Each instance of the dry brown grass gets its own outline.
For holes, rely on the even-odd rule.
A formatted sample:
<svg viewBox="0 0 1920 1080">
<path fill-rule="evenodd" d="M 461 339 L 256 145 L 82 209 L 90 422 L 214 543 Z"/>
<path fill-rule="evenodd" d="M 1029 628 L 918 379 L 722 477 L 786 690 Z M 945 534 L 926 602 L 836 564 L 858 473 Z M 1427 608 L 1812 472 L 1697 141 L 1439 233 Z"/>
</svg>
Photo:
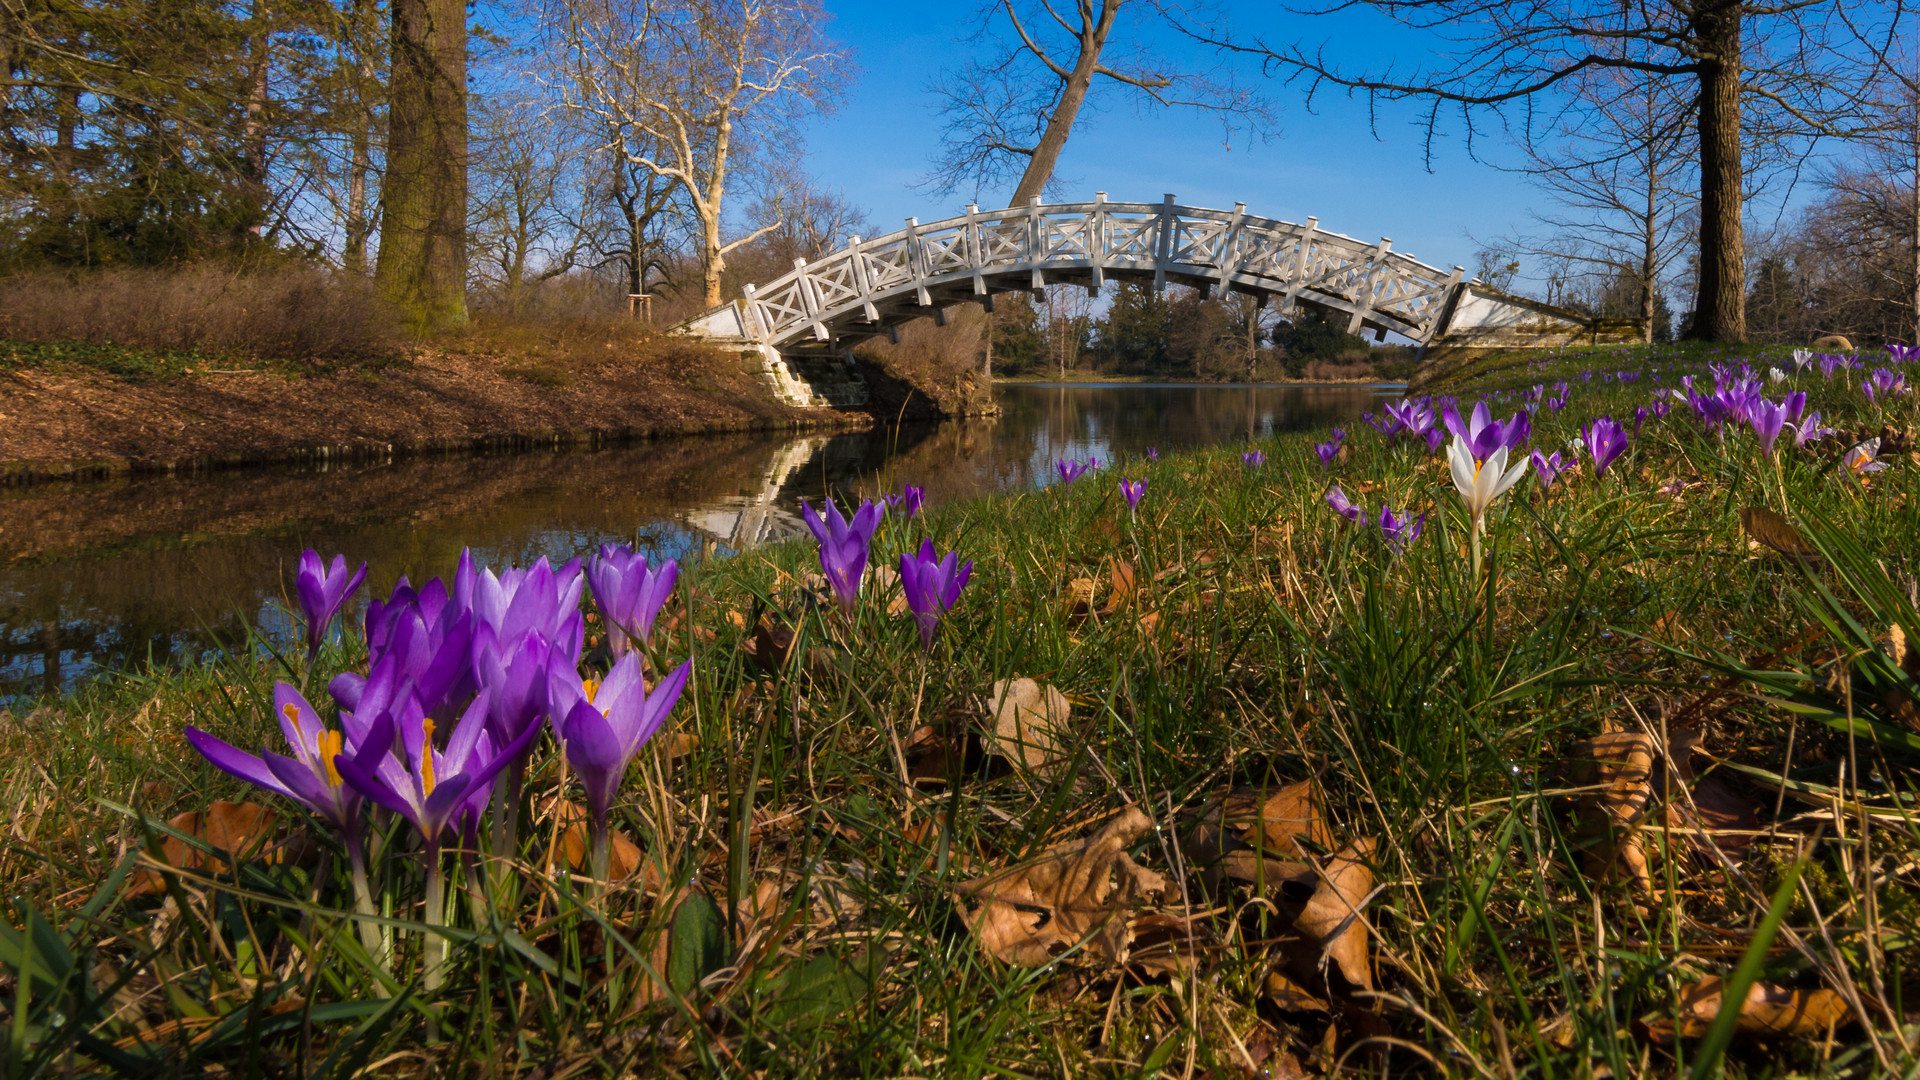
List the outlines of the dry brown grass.
<svg viewBox="0 0 1920 1080">
<path fill-rule="evenodd" d="M 32 341 L 68 341 L 292 360 L 343 360 L 385 355 L 399 342 L 399 324 L 373 294 L 370 282 L 316 267 L 287 267 L 247 272 L 205 264 L 177 269 L 122 269 L 87 273 L 31 272 L 0 278 L 0 337 Z"/>
</svg>

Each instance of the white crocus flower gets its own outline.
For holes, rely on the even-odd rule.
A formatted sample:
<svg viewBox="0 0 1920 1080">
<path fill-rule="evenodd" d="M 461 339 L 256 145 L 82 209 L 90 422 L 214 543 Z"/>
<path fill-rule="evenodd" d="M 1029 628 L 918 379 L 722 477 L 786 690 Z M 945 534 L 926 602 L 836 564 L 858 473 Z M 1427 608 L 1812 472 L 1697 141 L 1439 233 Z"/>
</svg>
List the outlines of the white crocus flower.
<svg viewBox="0 0 1920 1080">
<path fill-rule="evenodd" d="M 1770 367 L 1769 372 L 1769 378 L 1771 382 L 1776 384 L 1784 382 L 1789 378 L 1788 373 L 1777 367 Z"/>
<path fill-rule="evenodd" d="M 1793 362 L 1797 370 L 1804 371 L 1810 367 L 1814 361 L 1816 355 L 1807 349 L 1795 349 L 1792 353 Z"/>
<path fill-rule="evenodd" d="M 1496 500 L 1524 477 L 1529 465 L 1524 457 L 1510 471 L 1506 467 L 1509 451 L 1505 446 L 1497 450 L 1483 463 L 1476 463 L 1464 442 L 1456 437 L 1450 445 L 1448 453 L 1453 482 L 1468 508 L 1477 532 L 1487 510 Z"/>
</svg>

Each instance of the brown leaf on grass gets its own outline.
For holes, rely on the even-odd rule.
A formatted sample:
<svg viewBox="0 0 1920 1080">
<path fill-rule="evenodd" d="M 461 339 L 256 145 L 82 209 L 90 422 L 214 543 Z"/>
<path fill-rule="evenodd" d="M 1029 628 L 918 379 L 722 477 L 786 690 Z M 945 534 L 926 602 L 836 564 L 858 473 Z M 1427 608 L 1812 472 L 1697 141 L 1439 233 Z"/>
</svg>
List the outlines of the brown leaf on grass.
<svg viewBox="0 0 1920 1080">
<path fill-rule="evenodd" d="M 1904 629 L 1897 623 L 1889 627 L 1887 651 L 1896 666 L 1911 679 L 1920 680 L 1920 651 L 1910 643 Z M 1889 717 L 1913 730 L 1920 731 L 1920 703 L 1898 686 L 1888 688 L 1884 696 L 1883 704 Z"/>
<path fill-rule="evenodd" d="M 1036 860 L 954 886 L 962 900 L 978 906 L 962 917 L 982 949 L 999 959 L 1024 966 L 1044 966 L 1055 954 L 1086 941 L 1089 953 L 1115 963 L 1125 963 L 1133 935 L 1128 909 L 1136 897 L 1166 892 L 1167 882 L 1161 875 L 1136 865 L 1124 849 L 1152 828 L 1151 819 L 1137 807 L 1129 807 L 1085 840 L 1056 845 Z"/>
<path fill-rule="evenodd" d="M 1209 894 L 1218 894 L 1222 876 L 1264 887 L 1271 895 L 1284 886 L 1314 887 L 1319 879 L 1312 867 L 1301 861 L 1332 849 L 1335 840 L 1323 817 L 1311 780 L 1301 781 L 1275 789 L 1237 788 L 1222 794 L 1189 829 L 1184 842 L 1192 864 L 1199 868 Z"/>
<path fill-rule="evenodd" d="M 750 659 L 766 673 L 776 673 L 785 666 L 792 652 L 795 636 L 792 629 L 775 621 L 769 616 L 763 615 L 756 625 L 753 634 L 743 647 Z"/>
<path fill-rule="evenodd" d="M 1058 689 L 1040 684 L 1029 678 L 996 680 L 987 708 L 994 720 L 994 751 L 1022 767 L 1045 774 L 1055 762 L 1060 746 L 1069 735 L 1070 703 Z"/>
<path fill-rule="evenodd" d="M 1639 732 L 1612 732 L 1576 744 L 1568 750 L 1573 782 L 1578 787 L 1601 787 L 1598 791 L 1581 794 L 1576 804 L 1577 837 L 1582 846 L 1585 871 L 1594 880 L 1630 882 L 1641 893 L 1651 893 L 1651 878 L 1640 829 L 1653 800 L 1654 740 Z"/>
<path fill-rule="evenodd" d="M 1742 527 L 1748 538 L 1749 550 L 1757 554 L 1770 553 L 1777 556 L 1796 558 L 1811 562 L 1820 560 L 1819 552 L 1784 517 L 1765 507 L 1756 505 L 1743 508 L 1740 512 Z"/>
<path fill-rule="evenodd" d="M 1323 999 L 1307 990 L 1282 971 L 1276 970 L 1269 973 L 1265 981 L 1265 993 L 1269 1000 L 1282 1010 L 1300 1012 L 1329 1012 L 1329 1004 Z"/>
<path fill-rule="evenodd" d="M 1368 862 L 1377 847 L 1374 839 L 1366 838 L 1352 842 L 1324 863 L 1322 883 L 1295 922 L 1295 927 L 1319 946 L 1312 968 L 1336 970 L 1356 989 L 1371 991 L 1373 987 L 1368 949 L 1369 933 L 1360 912 L 1373 888 L 1373 874 Z M 1296 964 L 1296 975 L 1304 970 Z"/>
<path fill-rule="evenodd" d="M 542 831 L 543 836 L 551 835 L 555 818 L 560 831 L 559 854 L 571 872 L 581 874 L 588 873 L 590 860 L 590 835 L 586 808 L 580 804 L 550 796 L 541 806 L 542 816 L 550 823 Z M 662 886 L 658 867 L 648 862 L 640 848 L 619 829 L 609 827 L 608 875 L 611 882 L 624 882 L 643 869 L 642 885 L 650 890 Z M 547 867 L 549 874 L 555 868 L 550 854 Z"/>
<path fill-rule="evenodd" d="M 217 852 L 225 852 L 244 860 L 260 858 L 270 862 L 284 861 L 293 852 L 290 844 L 274 837 L 278 816 L 274 809 L 255 803 L 216 801 L 205 811 L 186 812 L 169 819 L 169 827 L 205 842 Z M 161 861 L 181 870 L 219 874 L 228 871 L 227 861 L 210 855 L 170 835 L 161 841 Z M 128 895 L 139 896 L 161 892 L 166 887 L 160 872 L 143 868 L 135 874 Z"/>
<path fill-rule="evenodd" d="M 1735 1030 L 1740 1034 L 1761 1038 L 1794 1037 L 1824 1037 L 1830 1029 L 1847 1025 L 1855 1018 L 1843 995 L 1829 989 L 1797 990 L 1757 983 L 1749 987 Z M 1682 1038 L 1696 1038 L 1706 1034 L 1723 1009 L 1724 983 L 1719 977 L 1708 977 L 1681 994 L 1678 1018 L 1659 1016 L 1635 1023 L 1640 1035 L 1664 1046 Z"/>
</svg>

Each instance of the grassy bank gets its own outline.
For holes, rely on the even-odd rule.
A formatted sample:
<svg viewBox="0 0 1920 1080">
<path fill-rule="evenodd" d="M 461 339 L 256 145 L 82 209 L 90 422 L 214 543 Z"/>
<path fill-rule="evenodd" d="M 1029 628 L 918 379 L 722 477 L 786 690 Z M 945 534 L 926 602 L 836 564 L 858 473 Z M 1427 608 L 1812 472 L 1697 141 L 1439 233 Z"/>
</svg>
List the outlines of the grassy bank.
<svg viewBox="0 0 1920 1080">
<path fill-rule="evenodd" d="M 1771 399 L 1802 389 L 1838 434 L 1766 457 L 1747 424 L 1703 425 L 1683 401 L 1635 423 L 1635 412 L 1716 357 L 1657 349 L 1562 353 L 1451 391 L 1506 418 L 1541 383 L 1529 446 L 1586 461 L 1547 491 L 1529 474 L 1490 510 L 1480 569 L 1443 452 L 1359 426 L 1328 466 L 1313 451 L 1325 432 L 1109 466 L 1070 485 L 940 508 L 882 525 L 873 560 L 884 566 L 926 539 L 973 562 L 973 576 L 927 652 L 894 587 L 874 580 L 850 620 L 823 594 L 810 540 L 689 567 L 653 641 L 655 669 L 693 659 L 689 689 L 621 788 L 613 887 L 582 882 L 576 789 L 551 742 L 537 749 L 513 851 L 486 851 L 488 896 L 456 898 L 447 929 L 425 927 L 422 871 L 401 823 L 376 821 L 372 879 L 385 937 L 371 953 L 350 926 L 348 879 L 328 829 L 208 767 L 182 741 L 190 723 L 247 748 L 280 742 L 270 697 L 276 678 L 320 689 L 366 659 L 357 634 L 323 648 L 318 661 L 243 657 L 193 672 L 129 673 L 8 718 L 0 734 L 0 797 L 15 813 L 0 872 L 19 901 L 0 946 L 10 1077 L 73 1072 L 468 1075 L 1216 1076 L 1409 1072 L 1507 1076 L 1903 1074 L 1914 1064 L 1915 802 L 1920 658 L 1885 640 L 1894 623 L 1916 631 L 1914 395 L 1863 397 L 1860 371 L 1767 378 L 1778 357 L 1744 349 Z M 1630 447 L 1602 475 L 1568 441 L 1603 414 L 1626 427 Z M 217 798 L 271 803 L 293 835 L 188 817 Z M 231 872 L 196 855 L 207 839 L 272 852 Z M 1882 472 L 1855 472 L 1840 454 L 1883 428 Z M 1383 507 L 1425 520 L 1412 542 L 1391 544 L 1376 524 Z M 171 838 L 177 873 L 145 875 L 144 855 Z M 430 990 L 428 941 L 451 941 L 444 983 Z M 1363 512 L 1349 525 L 1323 497 L 1336 482 Z M 1120 474 L 1147 482 L 1136 516 L 1115 489 Z M 607 662 L 590 623 L 588 667 Z"/>
</svg>

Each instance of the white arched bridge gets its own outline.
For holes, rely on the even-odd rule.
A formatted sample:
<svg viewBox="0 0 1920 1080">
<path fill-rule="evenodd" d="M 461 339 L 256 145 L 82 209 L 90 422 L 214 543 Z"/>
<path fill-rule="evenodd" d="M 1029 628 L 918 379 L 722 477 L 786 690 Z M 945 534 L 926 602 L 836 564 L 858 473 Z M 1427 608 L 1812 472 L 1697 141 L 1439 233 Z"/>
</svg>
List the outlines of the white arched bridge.
<svg viewBox="0 0 1920 1080">
<path fill-rule="evenodd" d="M 1250 215 L 1242 203 L 1230 211 L 1182 206 L 1169 194 L 1160 204 L 1109 202 L 1103 191 L 1092 202 L 1030 205 L 987 212 L 970 205 L 965 214 L 926 225 L 910 218 L 903 230 L 872 239 L 851 238 L 845 247 L 815 261 L 796 260 L 794 270 L 684 324 L 682 330 L 722 345 L 757 353 L 779 394 L 795 404 L 829 404 L 860 396 L 857 376 L 843 363 L 819 364 L 844 357 L 849 346 L 881 334 L 897 341 L 898 326 L 928 315 L 944 323 L 947 307 L 979 302 L 991 310 L 995 293 L 1038 292 L 1049 285 L 1076 284 L 1096 292 L 1108 281 L 1187 285 L 1212 293 L 1231 291 L 1278 303 L 1283 312 L 1306 307 L 1354 332 L 1396 333 L 1421 347 L 1538 347 L 1625 338 L 1632 325 L 1606 323 L 1490 288 L 1455 267 L 1445 272 L 1392 249 L 1389 238 L 1372 244 L 1321 229 L 1314 217 L 1301 224 Z"/>
</svg>

